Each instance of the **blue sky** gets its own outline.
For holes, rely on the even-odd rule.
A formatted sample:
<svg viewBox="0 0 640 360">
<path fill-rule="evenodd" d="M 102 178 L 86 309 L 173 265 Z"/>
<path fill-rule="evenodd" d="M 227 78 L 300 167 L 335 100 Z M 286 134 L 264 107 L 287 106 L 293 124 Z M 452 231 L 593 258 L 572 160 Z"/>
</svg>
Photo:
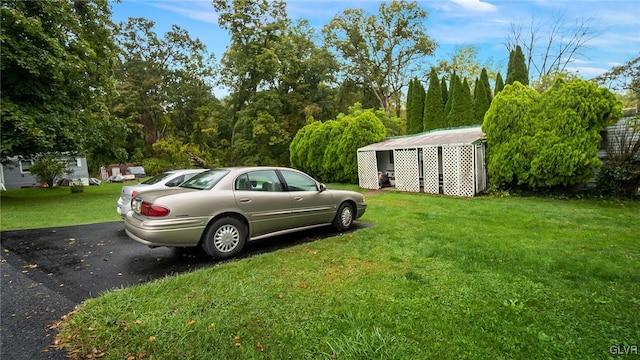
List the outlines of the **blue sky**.
<svg viewBox="0 0 640 360">
<path fill-rule="evenodd" d="M 570 70 L 585 78 L 591 78 L 605 72 L 613 66 L 625 63 L 640 54 L 640 7 L 636 0 L 485 0 L 418 0 L 419 5 L 429 13 L 425 23 L 429 36 L 439 44 L 434 57 L 427 60 L 434 65 L 441 59 L 450 59 L 458 46 L 473 45 L 478 49 L 480 63 L 488 62 L 501 67 L 504 77 L 508 58 L 505 43 L 513 25 L 522 26 L 525 31 L 529 29 L 532 22 L 544 24 L 561 15 L 567 26 L 575 28 L 574 24 L 587 19 L 597 36 L 585 45 L 582 52 L 570 66 Z M 222 56 L 229 41 L 229 34 L 218 27 L 216 14 L 210 0 L 122 0 L 122 3 L 112 3 L 113 19 L 116 24 L 130 17 L 143 17 L 156 22 L 156 32 L 160 37 L 175 24 L 187 30 L 192 38 L 199 38 L 219 60 Z M 370 14 L 376 14 L 381 1 L 373 0 L 347 1 L 333 0 L 287 0 L 287 10 L 290 20 L 307 19 L 313 27 L 319 30 L 338 14 L 349 8 L 359 8 Z"/>
</svg>

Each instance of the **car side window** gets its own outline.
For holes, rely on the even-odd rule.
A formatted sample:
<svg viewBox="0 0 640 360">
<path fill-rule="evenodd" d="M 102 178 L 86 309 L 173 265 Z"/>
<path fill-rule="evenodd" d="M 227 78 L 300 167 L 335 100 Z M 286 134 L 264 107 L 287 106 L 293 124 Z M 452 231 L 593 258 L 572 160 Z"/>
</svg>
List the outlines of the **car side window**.
<svg viewBox="0 0 640 360">
<path fill-rule="evenodd" d="M 235 184 L 235 190 L 246 191 L 251 190 L 251 187 L 248 178 L 247 174 L 243 174 L 236 179 Z"/>
<path fill-rule="evenodd" d="M 247 173 L 240 176 L 236 179 L 235 186 L 235 190 L 254 191 L 283 192 L 283 187 L 275 171 L 273 170 L 259 170 Z"/>
<path fill-rule="evenodd" d="M 178 176 L 178 177 L 164 184 L 168 187 L 174 187 L 180 185 L 185 179 L 184 175 L 180 176 Z"/>
<path fill-rule="evenodd" d="M 282 170 L 281 172 L 287 184 L 290 191 L 317 191 L 318 189 L 316 181 L 309 177 L 303 174 L 297 172 Z"/>
</svg>

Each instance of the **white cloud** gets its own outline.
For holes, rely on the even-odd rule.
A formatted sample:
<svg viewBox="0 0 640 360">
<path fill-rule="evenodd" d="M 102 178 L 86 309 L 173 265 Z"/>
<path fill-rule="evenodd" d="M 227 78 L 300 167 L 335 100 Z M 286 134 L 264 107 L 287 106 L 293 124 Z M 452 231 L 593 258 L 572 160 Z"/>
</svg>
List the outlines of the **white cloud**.
<svg viewBox="0 0 640 360">
<path fill-rule="evenodd" d="M 217 24 L 218 17 L 214 10 L 212 3 L 209 1 L 187 1 L 169 2 L 171 1 L 163 2 L 162 1 L 155 4 L 156 7 L 176 13 L 190 19 L 208 23 Z"/>
<path fill-rule="evenodd" d="M 486 12 L 491 12 L 496 10 L 496 6 L 479 0 L 450 0 L 453 2 L 467 9 L 475 11 Z"/>
<path fill-rule="evenodd" d="M 604 73 L 609 70 L 608 68 L 594 67 L 567 67 L 566 71 L 578 73 L 581 77 L 588 79 L 593 78 Z"/>
</svg>

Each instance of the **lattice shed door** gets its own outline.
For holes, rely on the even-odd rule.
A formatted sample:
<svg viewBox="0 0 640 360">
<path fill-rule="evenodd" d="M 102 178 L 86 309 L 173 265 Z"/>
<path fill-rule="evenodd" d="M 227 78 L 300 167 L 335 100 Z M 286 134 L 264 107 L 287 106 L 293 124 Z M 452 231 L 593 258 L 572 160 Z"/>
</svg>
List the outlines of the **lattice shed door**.
<svg viewBox="0 0 640 360">
<path fill-rule="evenodd" d="M 418 149 L 396 149 L 394 152 L 395 174 L 395 185 L 397 190 L 412 192 L 420 192 L 419 164 L 418 157 Z"/>
<path fill-rule="evenodd" d="M 439 194 L 439 172 L 438 149 L 437 145 L 423 148 L 423 174 L 424 192 L 429 193 L 435 194 Z"/>
<path fill-rule="evenodd" d="M 358 172 L 359 184 L 360 188 L 369 189 L 379 189 L 378 174 L 376 155 L 376 151 L 360 151 L 357 153 L 358 159 Z"/>
<path fill-rule="evenodd" d="M 462 196 L 471 197 L 475 195 L 474 176 L 474 153 L 472 145 L 463 145 L 461 146 L 443 146 L 443 154 L 442 158 L 443 164 L 443 191 L 445 195 Z"/>
</svg>

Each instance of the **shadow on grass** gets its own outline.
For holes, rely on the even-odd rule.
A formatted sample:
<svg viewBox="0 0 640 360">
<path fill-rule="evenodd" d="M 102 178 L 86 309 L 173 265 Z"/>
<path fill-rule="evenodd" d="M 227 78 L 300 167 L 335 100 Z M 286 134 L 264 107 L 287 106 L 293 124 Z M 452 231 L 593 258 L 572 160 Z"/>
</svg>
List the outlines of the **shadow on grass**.
<svg viewBox="0 0 640 360">
<path fill-rule="evenodd" d="M 351 228 L 347 231 L 341 232 L 329 226 L 258 240 L 248 242 L 241 253 L 230 259 L 218 260 L 206 255 L 200 247 L 192 248 L 176 248 L 172 249 L 173 256 L 167 256 L 166 261 L 172 261 L 174 266 L 189 265 L 193 266 L 199 264 L 205 267 L 238 260 L 295 246 L 345 234 L 348 234 L 364 228 L 372 227 L 372 224 L 360 222 L 355 222 Z"/>
</svg>

